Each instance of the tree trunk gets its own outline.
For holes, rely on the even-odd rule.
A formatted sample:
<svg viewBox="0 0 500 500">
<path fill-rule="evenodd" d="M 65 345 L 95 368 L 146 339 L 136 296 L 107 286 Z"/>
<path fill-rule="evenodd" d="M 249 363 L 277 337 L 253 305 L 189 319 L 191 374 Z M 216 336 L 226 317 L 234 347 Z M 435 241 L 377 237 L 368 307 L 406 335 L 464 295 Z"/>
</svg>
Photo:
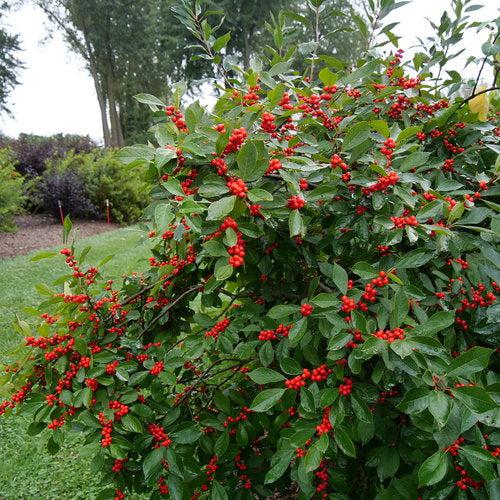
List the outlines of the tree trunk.
<svg viewBox="0 0 500 500">
<path fill-rule="evenodd" d="M 251 46 L 250 39 L 250 34 L 249 30 L 245 27 L 243 33 L 244 44 L 243 51 L 243 61 L 244 69 L 246 72 L 249 68 L 250 64 Z"/>
<path fill-rule="evenodd" d="M 103 138 L 105 147 L 111 147 L 111 137 L 109 128 L 106 102 L 106 98 L 103 92 L 101 83 L 94 65 L 90 62 L 90 69 L 91 75 L 93 79 L 100 110 L 102 126 L 103 134 Z"/>
<path fill-rule="evenodd" d="M 111 142 L 113 147 L 123 147 L 124 143 L 122 128 L 120 119 L 114 79 L 112 75 L 111 69 L 108 65 L 107 84 L 107 92 L 109 108 L 109 112 L 111 125 Z"/>
</svg>

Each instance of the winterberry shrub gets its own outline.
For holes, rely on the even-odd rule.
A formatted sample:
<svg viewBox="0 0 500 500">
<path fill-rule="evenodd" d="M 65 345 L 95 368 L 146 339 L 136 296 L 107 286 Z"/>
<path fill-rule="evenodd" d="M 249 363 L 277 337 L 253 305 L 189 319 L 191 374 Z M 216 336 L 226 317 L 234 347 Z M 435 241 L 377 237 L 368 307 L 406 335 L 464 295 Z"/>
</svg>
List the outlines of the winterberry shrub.
<svg viewBox="0 0 500 500">
<path fill-rule="evenodd" d="M 252 69 L 231 77 L 211 113 L 196 103 L 181 111 L 178 93 L 168 106 L 152 95 L 138 97 L 163 118 L 153 129 L 156 144 L 126 147 L 120 155 L 129 166 L 147 164 L 154 184 L 147 231 L 152 252 L 149 269 L 112 282 L 71 247 L 61 251 L 70 269 L 63 289 L 44 288 L 43 322 L 34 329 L 23 321 L 16 328 L 25 335 L 22 361 L 6 367 L 2 379 L 15 392 L 0 405 L 0 413 L 14 412 L 32 416 L 31 435 L 51 428 L 48 446 L 55 453 L 69 429 L 86 433 L 86 453 L 93 454 L 95 470 L 104 472 L 102 499 L 145 493 L 152 498 L 338 498 L 498 498 L 499 417 L 497 360 L 499 271 L 496 142 L 499 131 L 492 122 L 480 122 L 463 99 L 445 100 L 425 77 L 405 77 L 402 50 L 386 59 L 370 59 L 351 73 L 318 66 L 318 79 L 295 74 L 284 57 L 266 70 Z"/>
</svg>

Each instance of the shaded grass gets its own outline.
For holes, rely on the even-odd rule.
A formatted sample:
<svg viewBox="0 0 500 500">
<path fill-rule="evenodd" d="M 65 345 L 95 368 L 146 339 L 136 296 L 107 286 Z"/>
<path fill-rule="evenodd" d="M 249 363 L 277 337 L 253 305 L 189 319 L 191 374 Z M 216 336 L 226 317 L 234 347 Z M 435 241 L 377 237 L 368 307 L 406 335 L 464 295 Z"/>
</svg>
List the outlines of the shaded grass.
<svg viewBox="0 0 500 500">
<path fill-rule="evenodd" d="M 82 444 L 82 437 L 75 434 L 68 435 L 59 453 L 53 456 L 48 454 L 45 445 L 51 431 L 45 431 L 32 438 L 25 433 L 29 422 L 21 416 L 0 417 L 0 498 L 13 499 L 90 499 L 95 497 L 101 488 L 100 478 L 90 471 L 89 458 L 79 455 L 79 449 Z M 11 326 L 16 314 L 29 322 L 29 316 L 22 312 L 23 307 L 35 305 L 43 300 L 34 287 L 38 283 L 51 284 L 59 276 L 68 272 L 63 258 L 57 257 L 33 262 L 31 258 L 39 252 L 35 252 L 29 255 L 0 260 L 0 359 L 4 359 L 20 339 Z M 142 267 L 137 262 L 148 254 L 147 248 L 138 242 L 143 233 L 132 228 L 126 228 L 98 235 L 82 240 L 75 245 L 78 252 L 88 245 L 93 246 L 86 260 L 87 264 L 96 265 L 100 260 L 108 255 L 115 255 L 102 269 L 106 277 L 113 278 L 132 270 L 136 271 Z"/>
</svg>

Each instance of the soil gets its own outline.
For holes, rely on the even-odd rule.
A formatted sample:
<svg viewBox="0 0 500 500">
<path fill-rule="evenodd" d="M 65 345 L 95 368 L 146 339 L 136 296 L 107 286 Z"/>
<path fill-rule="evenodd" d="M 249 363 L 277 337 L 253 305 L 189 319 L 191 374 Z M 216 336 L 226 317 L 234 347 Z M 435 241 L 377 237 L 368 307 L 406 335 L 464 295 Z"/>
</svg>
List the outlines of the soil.
<svg viewBox="0 0 500 500">
<path fill-rule="evenodd" d="M 16 224 L 19 229 L 15 232 L 0 232 L 0 259 L 26 254 L 38 249 L 56 246 L 62 244 L 62 227 L 60 223 L 51 217 L 43 214 L 38 214 L 34 215 L 25 215 L 16 217 Z M 115 224 L 108 224 L 102 221 L 77 220 L 73 222 L 73 231 L 77 231 L 79 239 L 112 230 L 120 227 Z"/>
</svg>

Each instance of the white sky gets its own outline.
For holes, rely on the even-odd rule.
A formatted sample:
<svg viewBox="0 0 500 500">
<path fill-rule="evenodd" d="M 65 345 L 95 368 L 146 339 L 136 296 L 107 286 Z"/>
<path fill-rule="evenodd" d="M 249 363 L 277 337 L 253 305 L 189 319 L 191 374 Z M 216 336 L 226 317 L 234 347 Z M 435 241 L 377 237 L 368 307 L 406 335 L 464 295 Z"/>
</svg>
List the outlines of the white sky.
<svg viewBox="0 0 500 500">
<path fill-rule="evenodd" d="M 42 11 L 30 4 L 26 4 L 16 12 L 12 13 L 7 20 L 8 25 L 13 31 L 21 34 L 23 52 L 20 56 L 27 68 L 20 73 L 20 83 L 10 95 L 10 104 L 14 117 L 0 117 L 0 132 L 16 137 L 20 132 L 48 135 L 60 132 L 69 133 L 87 134 L 99 140 L 102 136 L 99 110 L 91 78 L 85 69 L 83 61 L 67 49 L 60 34 L 42 44 L 47 35 L 47 20 Z M 443 10 L 450 9 L 450 0 L 414 0 L 389 17 L 387 21 L 399 21 L 400 25 L 393 31 L 401 37 L 400 47 L 407 48 L 416 43 L 415 36 L 424 36 L 429 33 L 429 27 L 425 17 L 438 21 Z M 493 20 L 498 14 L 497 4 L 495 0 L 479 0 L 473 3 L 483 3 L 487 5 L 482 9 L 471 13 L 471 18 L 479 20 Z M 467 55 L 481 56 L 481 44 L 487 39 L 488 33 L 470 34 L 466 41 Z M 463 74 L 470 76 L 476 75 L 477 69 L 470 65 Z M 454 69 L 461 70 L 466 57 Z"/>
</svg>

